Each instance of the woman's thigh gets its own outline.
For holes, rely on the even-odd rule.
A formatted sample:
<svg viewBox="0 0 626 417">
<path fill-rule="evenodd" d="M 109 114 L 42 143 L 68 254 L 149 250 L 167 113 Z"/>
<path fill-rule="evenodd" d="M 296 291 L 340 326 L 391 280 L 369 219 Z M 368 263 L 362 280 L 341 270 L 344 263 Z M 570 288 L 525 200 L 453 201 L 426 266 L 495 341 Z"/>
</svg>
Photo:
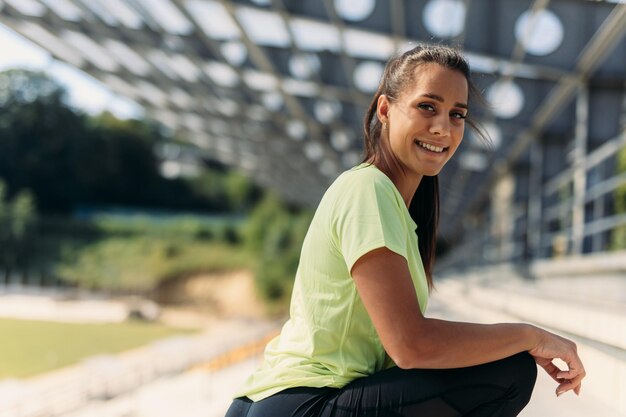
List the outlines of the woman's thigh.
<svg viewBox="0 0 626 417">
<path fill-rule="evenodd" d="M 260 401 L 254 402 L 246 398 L 239 398 L 234 401 L 225 417 L 319 417 L 321 411 L 330 398 L 340 390 L 335 388 L 318 388 L 300 387 L 285 390 Z"/>
<path fill-rule="evenodd" d="M 531 356 L 525 352 L 498 361 L 467 368 L 429 370 L 415 369 L 406 370 L 394 367 L 370 376 L 358 379 L 341 389 L 327 388 L 293 388 L 281 392 L 258 402 L 252 402 L 245 398 L 236 400 L 225 417 L 462 417 L 503 417 L 516 416 L 530 399 L 536 376 L 536 365 Z"/>
<path fill-rule="evenodd" d="M 504 359 L 481 365 L 465 368 L 428 370 L 392 368 L 367 377 L 356 380 L 342 389 L 327 402 L 320 416 L 325 417 L 371 416 L 382 417 L 415 417 L 506 416 L 515 416 L 521 411 L 530 398 L 536 377 L 536 365 L 531 356 L 524 352 Z"/>
</svg>

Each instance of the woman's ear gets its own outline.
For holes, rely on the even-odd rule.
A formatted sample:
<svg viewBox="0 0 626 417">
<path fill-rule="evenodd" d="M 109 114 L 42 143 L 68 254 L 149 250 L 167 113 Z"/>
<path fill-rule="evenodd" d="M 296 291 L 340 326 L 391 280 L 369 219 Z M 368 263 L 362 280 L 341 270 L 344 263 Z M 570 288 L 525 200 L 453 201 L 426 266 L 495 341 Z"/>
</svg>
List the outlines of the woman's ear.
<svg viewBox="0 0 626 417">
<path fill-rule="evenodd" d="M 382 124 L 388 123 L 390 103 L 389 99 L 386 95 L 382 94 L 378 97 L 377 106 L 377 112 L 376 110 L 377 117 Z"/>
</svg>

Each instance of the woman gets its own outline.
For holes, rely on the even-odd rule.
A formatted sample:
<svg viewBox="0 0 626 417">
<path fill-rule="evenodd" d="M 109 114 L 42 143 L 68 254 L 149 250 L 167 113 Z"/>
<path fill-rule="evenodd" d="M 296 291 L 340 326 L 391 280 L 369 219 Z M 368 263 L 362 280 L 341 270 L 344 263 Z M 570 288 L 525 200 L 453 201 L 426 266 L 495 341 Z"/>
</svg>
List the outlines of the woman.
<svg viewBox="0 0 626 417">
<path fill-rule="evenodd" d="M 578 395 L 585 372 L 573 342 L 528 324 L 502 324 L 486 325 L 439 320 L 423 317 L 432 281 L 438 211 L 437 175 L 454 153 L 462 139 L 468 115 L 468 101 L 477 89 L 471 84 L 468 64 L 456 50 L 442 46 L 419 46 L 389 61 L 365 119 L 365 162 L 341 175 L 328 189 L 320 203 L 304 241 L 291 302 L 290 317 L 279 336 L 267 345 L 264 364 L 249 378 L 228 411 L 227 417 L 280 417 L 417 416 L 421 417 L 492 416 L 516 416 L 527 403 L 535 383 L 537 363 L 558 382 L 557 395 L 572 389 Z M 563 372 L 551 363 L 555 357 L 567 362 L 568 370 Z"/>
</svg>

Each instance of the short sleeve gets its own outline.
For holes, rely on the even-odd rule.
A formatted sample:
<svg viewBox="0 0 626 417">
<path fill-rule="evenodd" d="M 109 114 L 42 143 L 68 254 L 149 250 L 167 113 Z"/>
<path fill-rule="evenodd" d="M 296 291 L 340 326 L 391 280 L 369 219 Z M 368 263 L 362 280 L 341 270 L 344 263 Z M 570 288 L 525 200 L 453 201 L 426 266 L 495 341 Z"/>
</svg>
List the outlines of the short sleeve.
<svg viewBox="0 0 626 417">
<path fill-rule="evenodd" d="M 349 272 L 357 260 L 367 253 L 378 248 L 385 247 L 408 260 L 407 231 L 403 202 L 392 184 L 389 180 L 376 177 L 371 181 L 357 181 L 347 186 L 333 213 L 333 222 L 332 229 L 337 245 L 345 260 Z"/>
</svg>

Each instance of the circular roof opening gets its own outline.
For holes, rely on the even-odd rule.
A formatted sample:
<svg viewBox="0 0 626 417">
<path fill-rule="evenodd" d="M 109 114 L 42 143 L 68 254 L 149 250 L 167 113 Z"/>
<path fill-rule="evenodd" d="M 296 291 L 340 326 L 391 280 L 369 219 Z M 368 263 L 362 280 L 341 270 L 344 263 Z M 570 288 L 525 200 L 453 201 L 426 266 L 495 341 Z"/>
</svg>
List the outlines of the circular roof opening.
<svg viewBox="0 0 626 417">
<path fill-rule="evenodd" d="M 486 148 L 496 150 L 501 146 L 502 142 L 502 132 L 500 128 L 494 123 L 485 123 L 484 128 L 491 139 L 491 143 L 485 146 Z M 481 140 L 481 142 L 485 142 Z"/>
<path fill-rule="evenodd" d="M 304 152 L 307 158 L 312 161 L 319 161 L 324 155 L 324 149 L 319 143 L 315 142 L 308 142 L 304 148 Z"/>
<path fill-rule="evenodd" d="M 339 151 L 343 151 L 347 150 L 350 146 L 352 142 L 352 138 L 351 131 L 341 129 L 339 130 L 334 130 L 330 135 L 330 141 L 331 145 L 335 150 Z"/>
<path fill-rule="evenodd" d="M 297 54 L 292 56 L 289 60 L 289 70 L 293 76 L 299 79 L 309 79 L 315 72 L 319 71 L 321 65 L 319 57 L 315 54 Z"/>
<path fill-rule="evenodd" d="M 486 122 L 481 124 L 484 131 L 488 136 L 489 142 L 481 137 L 475 132 L 471 130 L 469 136 L 470 142 L 474 148 L 480 149 L 488 151 L 493 151 L 497 150 L 500 146 L 502 142 L 502 132 L 500 128 L 494 123 L 490 122 Z"/>
<path fill-rule="evenodd" d="M 443 38 L 448 38 L 457 36 L 461 34 L 464 28 L 465 23 L 466 5 L 460 0 L 430 0 L 426 5 L 423 12 L 423 22 L 429 32 L 438 37 Z"/>
<path fill-rule="evenodd" d="M 496 116 L 507 119 L 517 116 L 522 109 L 524 104 L 524 96 L 522 90 L 517 84 L 510 80 L 506 80 L 504 81 L 498 81 L 489 87 L 486 94 L 486 98 L 490 103 Z"/>
<path fill-rule="evenodd" d="M 461 167 L 467 170 L 474 171 L 484 171 L 488 166 L 488 160 L 484 154 L 476 152 L 466 152 L 459 156 L 458 160 Z"/>
<path fill-rule="evenodd" d="M 225 64 L 218 62 L 211 62 L 206 65 L 205 69 L 208 74 L 213 81 L 217 84 L 221 86 L 228 87 L 234 87 L 238 85 L 240 81 L 239 77 L 235 70 L 231 67 Z"/>
<path fill-rule="evenodd" d="M 239 107 L 237 103 L 233 100 L 228 98 L 219 98 L 219 106 L 217 106 L 218 112 L 226 116 L 232 117 L 239 111 Z"/>
<path fill-rule="evenodd" d="M 324 123 L 329 123 L 337 119 L 341 113 L 342 109 L 341 103 L 336 100 L 320 100 L 315 103 L 314 110 L 315 116 L 319 122 Z"/>
<path fill-rule="evenodd" d="M 247 57 L 247 49 L 244 44 L 238 41 L 231 41 L 223 43 L 220 47 L 221 52 L 229 63 L 234 66 L 239 66 L 244 63 Z"/>
<path fill-rule="evenodd" d="M 374 9 L 376 4 L 376 0 L 334 0 L 335 9 L 340 17 L 348 21 L 360 21 L 365 19 L 370 16 Z"/>
<path fill-rule="evenodd" d="M 275 91 L 271 91 L 266 93 L 262 95 L 261 100 L 263 104 L 267 108 L 272 111 L 277 111 L 281 109 L 284 103 L 283 96 L 279 93 Z"/>
<path fill-rule="evenodd" d="M 303 141 L 306 136 L 307 132 L 307 128 L 304 122 L 297 120 L 292 120 L 287 122 L 286 129 L 288 136 L 294 140 L 299 141 Z"/>
<path fill-rule="evenodd" d="M 535 13 L 528 11 L 524 12 L 518 19 L 515 26 L 515 34 L 516 38 L 528 53 L 541 56 L 549 54 L 553 52 L 561 45 L 564 34 L 563 26 L 558 16 L 554 13 L 548 10 L 541 10 Z"/>
<path fill-rule="evenodd" d="M 373 61 L 365 61 L 357 65 L 354 71 L 354 82 L 356 87 L 363 92 L 367 93 L 371 93 L 377 90 L 380 80 L 384 70 L 384 67 L 381 63 Z"/>
</svg>

